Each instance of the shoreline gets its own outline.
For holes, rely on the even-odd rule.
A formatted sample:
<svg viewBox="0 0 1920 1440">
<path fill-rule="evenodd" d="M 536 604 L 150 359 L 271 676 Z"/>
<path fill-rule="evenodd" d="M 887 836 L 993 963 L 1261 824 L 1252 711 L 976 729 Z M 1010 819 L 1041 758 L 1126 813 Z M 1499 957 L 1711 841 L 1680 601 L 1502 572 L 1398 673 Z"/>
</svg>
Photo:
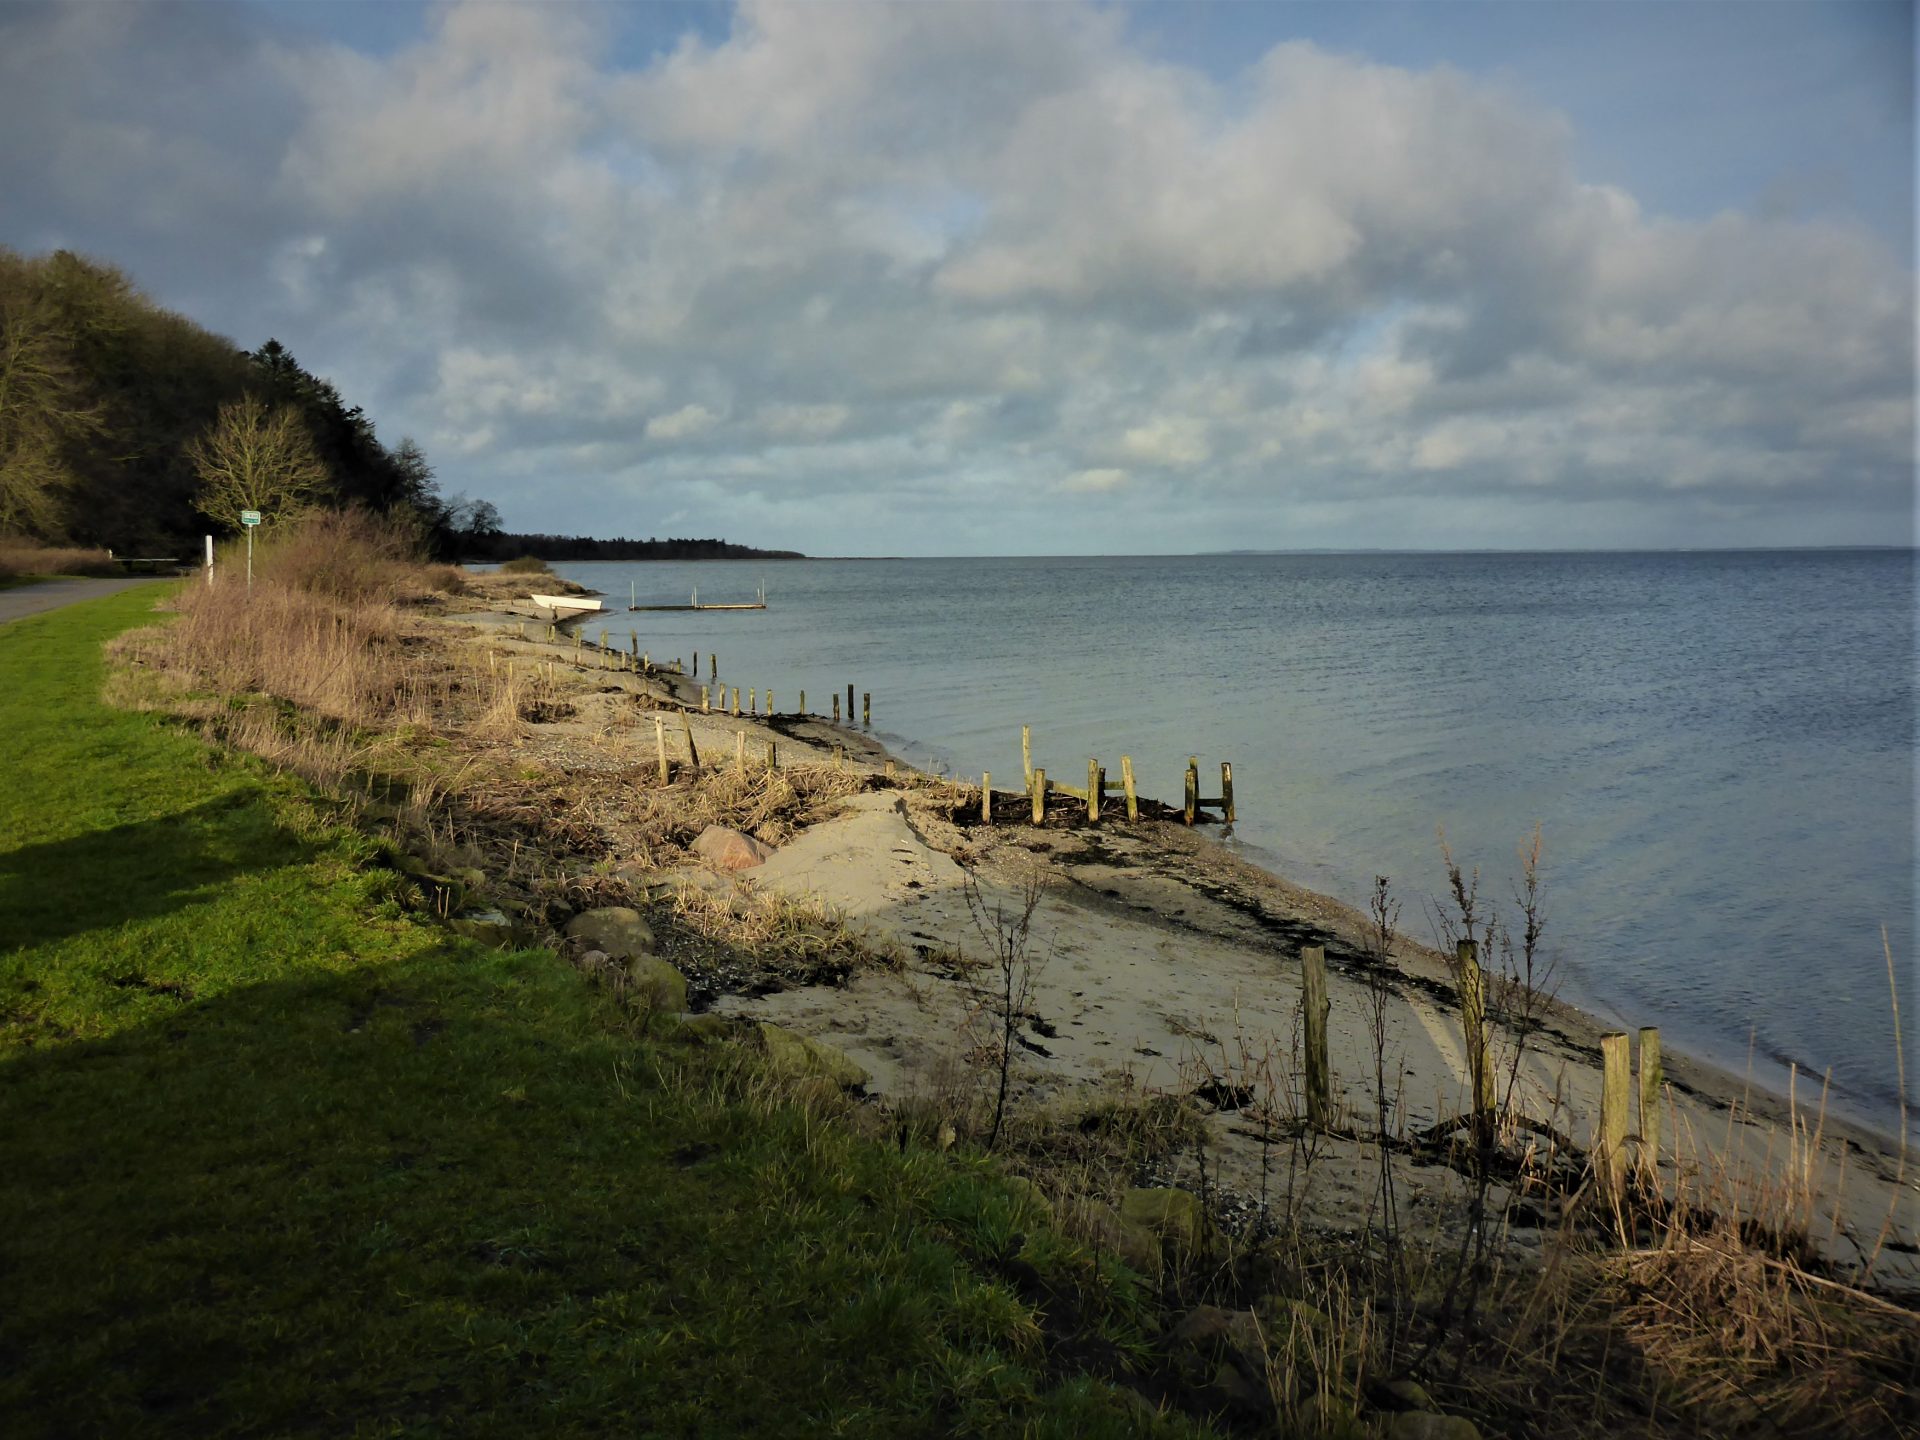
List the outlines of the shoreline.
<svg viewBox="0 0 1920 1440">
<path fill-rule="evenodd" d="M 872 1074 L 870 1092 L 895 1105 L 931 1099 L 976 1043 L 977 1002 L 939 959 L 984 951 L 964 897 L 969 873 L 986 905 L 1013 906 L 1027 873 L 1045 873 L 1050 889 L 1033 916 L 1034 945 L 1051 957 L 1038 971 L 1030 1023 L 1023 1025 L 1011 1103 L 1043 1108 L 1105 1089 L 1172 1094 L 1228 1079 L 1256 1051 L 1272 1061 L 1297 1047 L 1300 944 L 1327 948 L 1333 1094 L 1352 1138 L 1328 1139 L 1312 1212 L 1321 1223 L 1350 1226 L 1364 1213 L 1379 1147 L 1363 1137 L 1377 1108 L 1372 1047 L 1361 1044 L 1368 991 L 1364 914 L 1259 867 L 1213 837 L 1163 822 L 1104 817 L 1098 829 L 1051 815 L 1047 826 L 966 823 L 960 796 L 979 790 L 916 773 L 860 729 L 809 716 L 702 715 L 693 679 L 657 672 L 638 688 L 683 711 L 701 752 L 731 762 L 735 734 L 777 744 L 780 764 L 834 762 L 836 746 L 870 785 L 881 781 L 890 761 L 906 788 L 869 788 L 782 844 L 767 862 L 728 881 L 683 865 L 659 881 L 826 901 L 877 944 L 911 957 L 900 973 L 859 972 L 842 987 L 797 987 L 751 997 L 720 994 L 715 1010 L 774 1021 L 837 1046 Z M 1817 1112 L 1818 1093 L 1780 1094 L 1714 1062 L 1666 1050 L 1668 1120 L 1662 1170 L 1669 1186 L 1715 1171 L 1767 1179 L 1790 1158 L 1807 1194 L 1835 1197 L 1807 1219 L 1827 1234 L 1827 1258 L 1839 1271 L 1858 1260 L 1891 1210 L 1897 1247 L 1880 1256 L 1876 1281 L 1908 1292 L 1920 1288 L 1911 1163 L 1901 1167 L 1899 1140 L 1851 1117 Z M 1393 993 L 1388 1058 L 1396 1059 L 1391 1124 L 1403 1136 L 1433 1127 L 1463 1109 L 1465 1070 L 1457 997 L 1444 955 L 1396 932 L 1388 975 Z M 1598 1114 L 1600 1017 L 1554 1000 L 1511 1079 L 1518 1108 L 1585 1147 Z M 1216 1188 L 1249 1191 L 1267 1158 L 1252 1154 L 1229 1109 L 1217 1109 Z M 1443 1166 L 1410 1164 L 1407 1178 L 1416 1193 L 1448 1194 L 1458 1176 Z M 522 618 L 497 611 L 449 618 L 496 632 Z M 540 641 L 518 642 L 556 657 L 574 649 Z M 591 715 L 543 731 L 591 730 Z M 650 756 L 654 736 L 635 734 L 636 749 Z"/>
</svg>

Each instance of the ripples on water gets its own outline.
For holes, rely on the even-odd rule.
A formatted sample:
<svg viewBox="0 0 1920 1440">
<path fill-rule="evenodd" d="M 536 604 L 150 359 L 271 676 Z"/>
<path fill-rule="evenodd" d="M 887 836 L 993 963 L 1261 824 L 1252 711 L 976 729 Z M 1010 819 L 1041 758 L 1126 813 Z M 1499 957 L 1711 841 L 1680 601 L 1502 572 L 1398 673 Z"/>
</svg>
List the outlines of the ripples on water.
<svg viewBox="0 0 1920 1440">
<path fill-rule="evenodd" d="M 1913 1061 L 1920 1020 L 1914 989 L 1914 571 L 1911 551 L 1648 554 L 1260 556 L 563 565 L 561 572 L 624 603 L 633 581 L 643 603 L 748 598 L 764 578 L 771 607 L 766 613 L 638 615 L 614 622 L 657 656 L 718 651 L 723 679 L 823 711 L 848 682 L 873 693 L 876 728 L 901 753 L 933 768 L 1019 784 L 1019 725 L 1035 727 L 1035 762 L 1064 777 L 1131 753 L 1145 792 L 1177 802 L 1186 755 L 1234 762 L 1241 846 L 1287 875 L 1359 904 L 1377 871 L 1405 897 L 1405 928 L 1430 936 L 1423 899 L 1442 888 L 1434 827 L 1506 897 L 1517 844 L 1538 820 L 1546 831 L 1550 953 L 1557 955 L 1562 995 L 1628 1025 L 1659 1024 L 1672 1041 L 1744 1069 L 1750 1034 L 1763 1079 L 1788 1060 L 1833 1077 L 1852 1108 L 1886 1124 L 1895 1106 L 1893 1031 L 1879 926 L 1892 937 Z"/>
</svg>

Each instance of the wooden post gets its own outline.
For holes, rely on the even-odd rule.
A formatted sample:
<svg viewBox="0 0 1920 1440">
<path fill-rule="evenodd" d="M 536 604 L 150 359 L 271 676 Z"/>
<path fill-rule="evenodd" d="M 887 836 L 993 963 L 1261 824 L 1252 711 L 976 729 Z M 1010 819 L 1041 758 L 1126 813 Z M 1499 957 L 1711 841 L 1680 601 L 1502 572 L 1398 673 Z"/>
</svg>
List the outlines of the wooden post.
<svg viewBox="0 0 1920 1440">
<path fill-rule="evenodd" d="M 854 687 L 850 682 L 846 688 L 846 716 L 848 725 L 853 724 L 854 706 Z"/>
<path fill-rule="evenodd" d="M 1184 818 L 1186 824 L 1190 827 L 1195 824 L 1198 811 L 1198 778 L 1197 757 L 1190 757 L 1189 765 L 1186 772 L 1185 784 Z"/>
<path fill-rule="evenodd" d="M 1489 1117 L 1495 1108 L 1494 1081 L 1488 1050 L 1484 980 L 1477 958 L 1477 944 L 1470 940 L 1459 940 L 1456 953 L 1463 1026 L 1471 1087 L 1473 1113 Z"/>
<path fill-rule="evenodd" d="M 1630 1066 L 1629 1037 L 1623 1032 L 1610 1032 L 1602 1037 L 1603 1085 L 1600 1125 L 1595 1154 L 1596 1174 L 1608 1194 L 1616 1199 L 1621 1195 L 1627 1171 L 1626 1139 L 1629 1125 L 1630 1089 Z"/>
<path fill-rule="evenodd" d="M 699 667 L 699 651 L 694 650 L 692 660 L 692 673 L 696 675 Z"/>
<path fill-rule="evenodd" d="M 736 731 L 736 767 L 743 770 L 746 764 L 745 747 L 746 736 L 744 730 Z"/>
<path fill-rule="evenodd" d="M 681 715 L 690 758 L 691 768 L 698 769 L 700 763 L 689 718 L 686 711 L 682 710 Z"/>
<path fill-rule="evenodd" d="M 1039 825 L 1044 824 L 1045 816 L 1046 774 L 1044 768 L 1037 768 L 1032 773 L 1030 788 L 1032 819 L 1032 824 Z"/>
<path fill-rule="evenodd" d="M 832 722 L 837 726 L 840 722 L 840 701 L 837 693 L 833 696 L 832 713 Z"/>
<path fill-rule="evenodd" d="M 1327 990 L 1324 946 L 1308 946 L 1302 948 L 1305 1075 L 1308 1124 L 1317 1130 L 1327 1128 L 1330 1123 L 1330 1069 L 1328 1049 L 1327 1022 L 1330 1006 Z"/>
<path fill-rule="evenodd" d="M 717 681 L 717 654 L 710 652 L 709 656 L 710 664 L 710 681 Z"/>
<path fill-rule="evenodd" d="M 710 694 L 709 687 L 703 686 L 700 689 L 702 714 L 710 713 Z"/>
<path fill-rule="evenodd" d="M 1133 767 L 1130 756 L 1122 755 L 1121 769 L 1127 817 L 1130 822 L 1138 820 L 1138 805 Z"/>
<path fill-rule="evenodd" d="M 1087 798 L 1088 820 L 1090 824 L 1098 824 L 1101 799 L 1101 783 L 1104 776 L 1097 760 L 1090 757 L 1088 775 Z"/>
<path fill-rule="evenodd" d="M 1222 800 L 1225 821 L 1230 824 L 1235 821 L 1234 795 L 1231 763 L 1222 762 L 1221 768 Z"/>
<path fill-rule="evenodd" d="M 1638 1031 L 1639 1045 L 1638 1081 L 1639 1085 L 1639 1168 L 1645 1183 L 1658 1187 L 1658 1167 L 1661 1136 L 1661 1094 L 1665 1080 L 1658 1027 L 1643 1027 Z"/>
<path fill-rule="evenodd" d="M 630 633 L 630 645 L 629 650 L 631 655 L 637 659 L 639 652 L 637 630 Z"/>
<path fill-rule="evenodd" d="M 981 824 L 992 825 L 992 800 L 991 777 L 990 772 L 983 772 L 981 791 Z"/>
<path fill-rule="evenodd" d="M 749 687 L 748 696 L 748 713 L 751 715 L 758 713 L 757 694 L 757 690 L 753 687 Z"/>
<path fill-rule="evenodd" d="M 885 778 L 890 782 L 895 780 L 896 776 L 896 761 L 890 758 L 885 761 L 884 770 Z"/>
<path fill-rule="evenodd" d="M 804 715 L 807 713 L 806 704 L 806 695 L 804 690 L 799 692 L 799 700 L 797 714 Z"/>
<path fill-rule="evenodd" d="M 740 693 L 739 687 L 735 686 L 732 690 L 731 703 L 731 715 L 737 719 L 741 714 Z"/>
<path fill-rule="evenodd" d="M 1028 788 L 1031 789 L 1032 783 L 1033 769 L 1031 759 L 1031 733 L 1029 725 L 1022 725 L 1021 730 L 1021 742 L 1023 766 L 1023 771 Z"/>
<path fill-rule="evenodd" d="M 766 715 L 772 717 L 775 713 L 774 696 L 773 692 L 769 689 L 765 694 Z"/>
<path fill-rule="evenodd" d="M 776 745 L 774 741 L 768 740 L 766 754 L 766 768 L 772 772 L 777 766 Z"/>
<path fill-rule="evenodd" d="M 863 726 L 870 728 L 871 718 L 871 697 L 870 692 L 862 692 L 862 722 Z"/>
<path fill-rule="evenodd" d="M 669 763 L 664 735 L 664 718 L 655 716 L 658 764 L 660 784 L 664 787 L 670 783 Z"/>
</svg>

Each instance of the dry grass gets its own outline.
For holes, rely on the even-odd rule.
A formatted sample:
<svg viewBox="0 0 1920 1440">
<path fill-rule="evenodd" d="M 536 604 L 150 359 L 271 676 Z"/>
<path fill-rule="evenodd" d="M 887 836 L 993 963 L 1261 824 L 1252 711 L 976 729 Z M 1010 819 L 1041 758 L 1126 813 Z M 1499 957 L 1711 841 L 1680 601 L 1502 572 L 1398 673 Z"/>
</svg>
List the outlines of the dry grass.
<svg viewBox="0 0 1920 1440">
<path fill-rule="evenodd" d="M 106 549 L 50 546 L 22 538 L 0 538 L 0 580 L 37 576 L 72 575 L 110 576 L 120 574 L 119 568 Z"/>
</svg>

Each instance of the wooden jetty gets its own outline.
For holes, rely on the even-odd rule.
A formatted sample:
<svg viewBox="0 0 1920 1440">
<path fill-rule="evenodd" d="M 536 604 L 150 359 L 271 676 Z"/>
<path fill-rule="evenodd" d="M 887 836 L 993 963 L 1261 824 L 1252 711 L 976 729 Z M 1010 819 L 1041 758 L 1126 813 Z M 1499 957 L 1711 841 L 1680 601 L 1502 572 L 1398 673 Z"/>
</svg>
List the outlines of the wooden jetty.
<svg viewBox="0 0 1920 1440">
<path fill-rule="evenodd" d="M 745 602 L 703 604 L 699 602 L 697 586 L 692 592 L 690 602 L 686 604 L 667 604 L 641 605 L 635 602 L 631 584 L 629 612 L 672 612 L 743 611 L 763 610 L 767 608 L 763 585 L 755 601 Z"/>
</svg>

